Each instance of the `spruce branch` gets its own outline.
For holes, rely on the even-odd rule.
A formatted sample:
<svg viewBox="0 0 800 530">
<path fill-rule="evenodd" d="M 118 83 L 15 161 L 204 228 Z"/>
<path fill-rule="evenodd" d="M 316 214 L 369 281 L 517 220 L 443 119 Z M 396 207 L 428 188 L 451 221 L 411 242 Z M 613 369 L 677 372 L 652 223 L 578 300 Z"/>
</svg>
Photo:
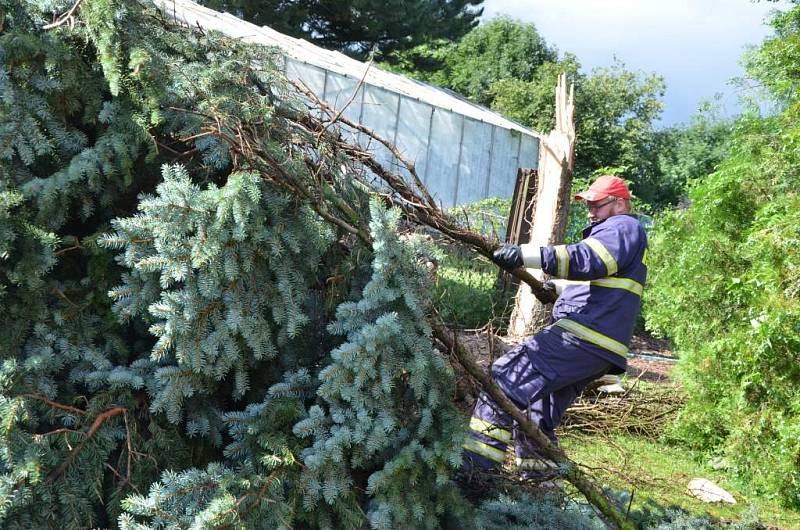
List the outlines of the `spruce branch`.
<svg viewBox="0 0 800 530">
<path fill-rule="evenodd" d="M 409 185 L 401 175 L 379 163 L 371 153 L 343 138 L 338 130 L 329 128 L 329 120 L 316 117 L 312 112 L 305 112 L 286 106 L 275 107 L 276 115 L 284 120 L 284 126 L 298 149 L 316 153 L 326 150 L 344 155 L 343 164 L 359 165 L 371 171 L 387 185 L 390 191 L 379 189 L 362 178 L 358 179 L 374 192 L 382 196 L 388 205 L 400 207 L 409 219 L 434 229 L 454 240 L 465 244 L 490 260 L 499 245 L 481 234 L 461 226 L 437 204 L 420 179 L 413 164 L 392 143 L 369 128 L 354 122 L 334 110 L 300 85 L 295 84 L 296 89 L 311 99 L 316 109 L 347 126 L 364 134 L 387 148 L 411 176 L 415 184 Z M 170 106 L 169 110 L 189 113 L 203 118 L 206 122 L 200 129 L 211 133 L 225 142 L 230 150 L 235 166 L 256 169 L 269 180 L 293 193 L 309 199 L 313 208 L 327 221 L 360 238 L 365 243 L 370 242 L 364 222 L 354 226 L 350 211 L 343 211 L 336 201 L 325 200 L 325 196 L 335 196 L 337 192 L 319 193 L 319 189 L 329 188 L 337 180 L 323 161 L 312 161 L 311 179 L 290 174 L 285 161 L 276 159 L 265 147 L 264 140 L 272 135 L 267 123 L 244 123 L 240 117 L 213 110 L 204 112 Z M 534 295 L 544 303 L 555 302 L 554 293 L 543 288 L 542 283 L 523 267 L 509 273 L 529 285 Z M 351 173 L 357 178 L 359 172 L 355 167 Z M 256 92 L 260 94 L 263 88 L 255 85 Z M 329 204 L 336 208 L 337 212 L 332 211 Z"/>
<path fill-rule="evenodd" d="M 283 127 L 297 149 L 315 153 L 326 150 L 344 155 L 343 163 L 360 165 L 378 176 L 388 187 L 391 194 L 361 179 L 362 183 L 384 197 L 386 204 L 400 207 L 409 219 L 434 229 L 454 240 L 465 244 L 490 260 L 499 245 L 481 234 L 461 226 L 437 204 L 421 180 L 412 161 L 406 158 L 392 143 L 369 128 L 354 122 L 332 108 L 301 84 L 288 81 L 298 92 L 311 100 L 313 109 L 320 111 L 330 119 L 319 118 L 309 111 L 301 111 L 285 105 L 275 107 L 276 115 L 284 120 Z M 275 134 L 267 128 L 274 123 L 246 123 L 240 118 L 215 109 L 205 111 L 169 106 L 168 110 L 191 114 L 202 118 L 206 122 L 198 128 L 224 141 L 230 150 L 236 167 L 256 169 L 269 180 L 290 192 L 309 199 L 313 208 L 327 221 L 350 233 L 357 235 L 365 243 L 369 243 L 368 230 L 353 223 L 351 212 L 341 210 L 341 204 L 328 200 L 338 212 L 332 212 L 324 197 L 337 196 L 336 192 L 316 193 L 310 189 L 312 181 L 318 187 L 336 180 L 323 161 L 311 162 L 320 176 L 304 181 L 287 170 L 287 161 L 278 159 L 266 150 L 264 139 Z M 403 176 L 380 163 L 365 149 L 345 139 L 337 129 L 329 129 L 330 121 L 334 119 L 353 130 L 358 131 L 387 148 L 412 177 L 413 185 L 409 185 Z M 542 283 L 524 268 L 507 271 L 519 280 L 528 284 L 536 297 L 545 304 L 555 302 L 554 292 L 543 289 Z M 254 89 L 254 94 L 264 95 L 265 87 L 250 74 L 247 79 Z M 352 172 L 357 177 L 358 172 L 355 168 Z"/>
<path fill-rule="evenodd" d="M 285 471 L 282 469 L 275 469 L 264 479 L 264 483 L 256 493 L 246 493 L 239 497 L 231 508 L 214 515 L 215 520 L 223 519 L 228 516 L 235 515 L 242 515 L 259 506 L 260 502 L 265 502 L 269 504 L 275 503 L 277 501 L 265 497 L 268 489 L 279 477 Z M 232 527 L 231 523 L 221 523 L 213 526 L 213 530 L 219 530 Z M 248 500 L 243 510 L 242 505 Z M 249 497 L 253 497 L 252 501 Z"/>
</svg>

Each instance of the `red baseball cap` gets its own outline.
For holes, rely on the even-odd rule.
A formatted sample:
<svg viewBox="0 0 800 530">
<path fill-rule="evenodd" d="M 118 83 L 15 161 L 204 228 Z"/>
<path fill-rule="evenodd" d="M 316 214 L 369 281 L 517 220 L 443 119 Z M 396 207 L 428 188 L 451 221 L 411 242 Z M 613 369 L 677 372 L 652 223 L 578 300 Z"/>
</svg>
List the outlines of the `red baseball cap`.
<svg viewBox="0 0 800 530">
<path fill-rule="evenodd" d="M 609 196 L 613 196 L 625 199 L 630 199 L 631 195 L 624 180 L 616 176 L 610 175 L 604 175 L 597 178 L 590 186 L 588 190 L 575 195 L 575 200 L 597 201 Z"/>
</svg>

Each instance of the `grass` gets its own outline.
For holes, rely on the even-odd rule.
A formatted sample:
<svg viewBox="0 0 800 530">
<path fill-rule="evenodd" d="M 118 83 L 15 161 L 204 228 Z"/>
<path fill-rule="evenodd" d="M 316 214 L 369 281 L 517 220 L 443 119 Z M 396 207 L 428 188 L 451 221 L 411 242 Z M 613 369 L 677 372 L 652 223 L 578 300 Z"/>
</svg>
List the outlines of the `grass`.
<svg viewBox="0 0 800 530">
<path fill-rule="evenodd" d="M 506 292 L 497 289 L 498 267 L 482 258 L 476 257 L 463 257 L 453 253 L 445 253 L 439 267 L 434 296 L 435 304 L 440 311 L 445 322 L 453 327 L 462 328 L 479 328 L 489 323 L 496 327 L 502 324 L 507 318 L 513 303 L 514 292 L 510 289 Z"/>
<path fill-rule="evenodd" d="M 696 516 L 705 516 L 724 521 L 742 520 L 754 509 L 762 523 L 783 528 L 800 529 L 800 512 L 787 509 L 770 500 L 750 495 L 742 485 L 730 480 L 723 471 L 713 469 L 696 454 L 688 450 L 635 436 L 623 434 L 602 436 L 562 435 L 562 445 L 573 460 L 587 466 L 591 474 L 606 486 L 618 491 L 632 492 L 631 513 L 644 510 L 656 511 L 660 508 L 678 507 Z M 687 490 L 688 482 L 695 478 L 704 478 L 713 482 L 731 493 L 738 500 L 736 505 L 705 503 L 691 496 Z"/>
</svg>

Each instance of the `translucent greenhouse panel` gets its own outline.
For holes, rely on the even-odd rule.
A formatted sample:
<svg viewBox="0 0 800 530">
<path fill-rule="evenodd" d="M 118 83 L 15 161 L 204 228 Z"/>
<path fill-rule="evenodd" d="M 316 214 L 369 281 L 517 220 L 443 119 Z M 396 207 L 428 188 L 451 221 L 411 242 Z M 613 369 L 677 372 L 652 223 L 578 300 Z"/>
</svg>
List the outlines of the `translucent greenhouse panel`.
<svg viewBox="0 0 800 530">
<path fill-rule="evenodd" d="M 454 205 L 453 201 L 457 176 L 462 129 L 464 122 L 464 116 L 442 109 L 436 109 L 432 118 L 430 140 L 424 181 L 429 191 L 436 201 L 446 208 Z"/>
<path fill-rule="evenodd" d="M 359 123 L 361 119 L 362 106 L 364 94 L 364 85 L 359 85 L 359 80 L 328 71 L 325 89 L 324 99 L 327 103 L 338 111 L 344 109 L 342 115 L 354 122 Z M 348 138 L 357 140 L 357 133 L 354 131 L 346 131 Z M 347 128 L 342 127 L 343 130 Z"/>
<path fill-rule="evenodd" d="M 472 203 L 483 199 L 489 174 L 489 166 L 492 143 L 492 132 L 494 127 L 487 123 L 465 118 L 459 168 L 459 172 L 454 195 L 454 203 L 460 205 Z"/>
<path fill-rule="evenodd" d="M 520 167 L 535 169 L 538 167 L 538 160 L 539 140 L 535 137 L 527 135 L 522 135 L 522 139 L 520 151 Z"/>
<path fill-rule="evenodd" d="M 377 87 L 366 85 L 365 90 L 361 124 L 373 130 L 376 134 L 394 144 L 397 129 L 398 106 L 400 100 L 400 96 Z M 361 145 L 368 146 L 378 162 L 391 169 L 394 157 L 386 147 L 372 139 L 369 143 L 363 134 L 360 141 Z"/>
<path fill-rule="evenodd" d="M 513 194 L 517 171 L 519 166 L 518 157 L 522 135 L 504 128 L 496 127 L 493 142 L 490 176 L 487 196 L 493 197 L 510 198 Z"/>
<path fill-rule="evenodd" d="M 415 100 L 402 97 L 400 104 L 399 120 L 396 141 L 396 146 L 400 153 L 414 164 L 418 175 L 424 182 L 427 149 L 433 111 L 433 107 Z M 408 172 L 404 168 L 400 170 L 404 176 L 408 176 Z"/>
<path fill-rule="evenodd" d="M 287 78 L 293 81 L 299 82 L 303 84 L 319 98 L 323 100 L 323 95 L 325 90 L 326 74 L 325 70 L 287 57 L 285 68 Z M 309 103 L 311 103 L 310 98 L 303 98 Z"/>
<path fill-rule="evenodd" d="M 295 81 L 299 81 L 306 85 L 311 91 L 321 98 L 324 93 L 325 87 L 325 76 L 326 74 L 324 70 L 315 66 L 304 63 L 291 58 L 286 58 L 286 74 L 289 79 Z"/>
</svg>

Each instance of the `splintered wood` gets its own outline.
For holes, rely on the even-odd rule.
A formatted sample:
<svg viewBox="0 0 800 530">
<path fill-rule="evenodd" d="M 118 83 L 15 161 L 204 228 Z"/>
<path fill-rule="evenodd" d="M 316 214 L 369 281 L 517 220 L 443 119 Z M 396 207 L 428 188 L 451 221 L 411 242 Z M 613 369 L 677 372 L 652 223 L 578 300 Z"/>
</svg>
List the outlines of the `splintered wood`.
<svg viewBox="0 0 800 530">
<path fill-rule="evenodd" d="M 539 156 L 539 168 L 535 178 L 536 195 L 533 200 L 532 224 L 528 243 L 545 246 L 562 242 L 567 228 L 571 187 L 574 165 L 575 130 L 574 119 L 574 85 L 567 91 L 565 74 L 560 74 L 556 90 L 556 126 L 546 137 L 541 138 Z M 549 322 L 549 307 L 539 301 L 526 284 L 520 284 L 508 332 L 511 336 L 520 337 L 535 333 Z M 536 268 L 528 271 L 540 281 L 544 280 L 544 273 Z"/>
</svg>

